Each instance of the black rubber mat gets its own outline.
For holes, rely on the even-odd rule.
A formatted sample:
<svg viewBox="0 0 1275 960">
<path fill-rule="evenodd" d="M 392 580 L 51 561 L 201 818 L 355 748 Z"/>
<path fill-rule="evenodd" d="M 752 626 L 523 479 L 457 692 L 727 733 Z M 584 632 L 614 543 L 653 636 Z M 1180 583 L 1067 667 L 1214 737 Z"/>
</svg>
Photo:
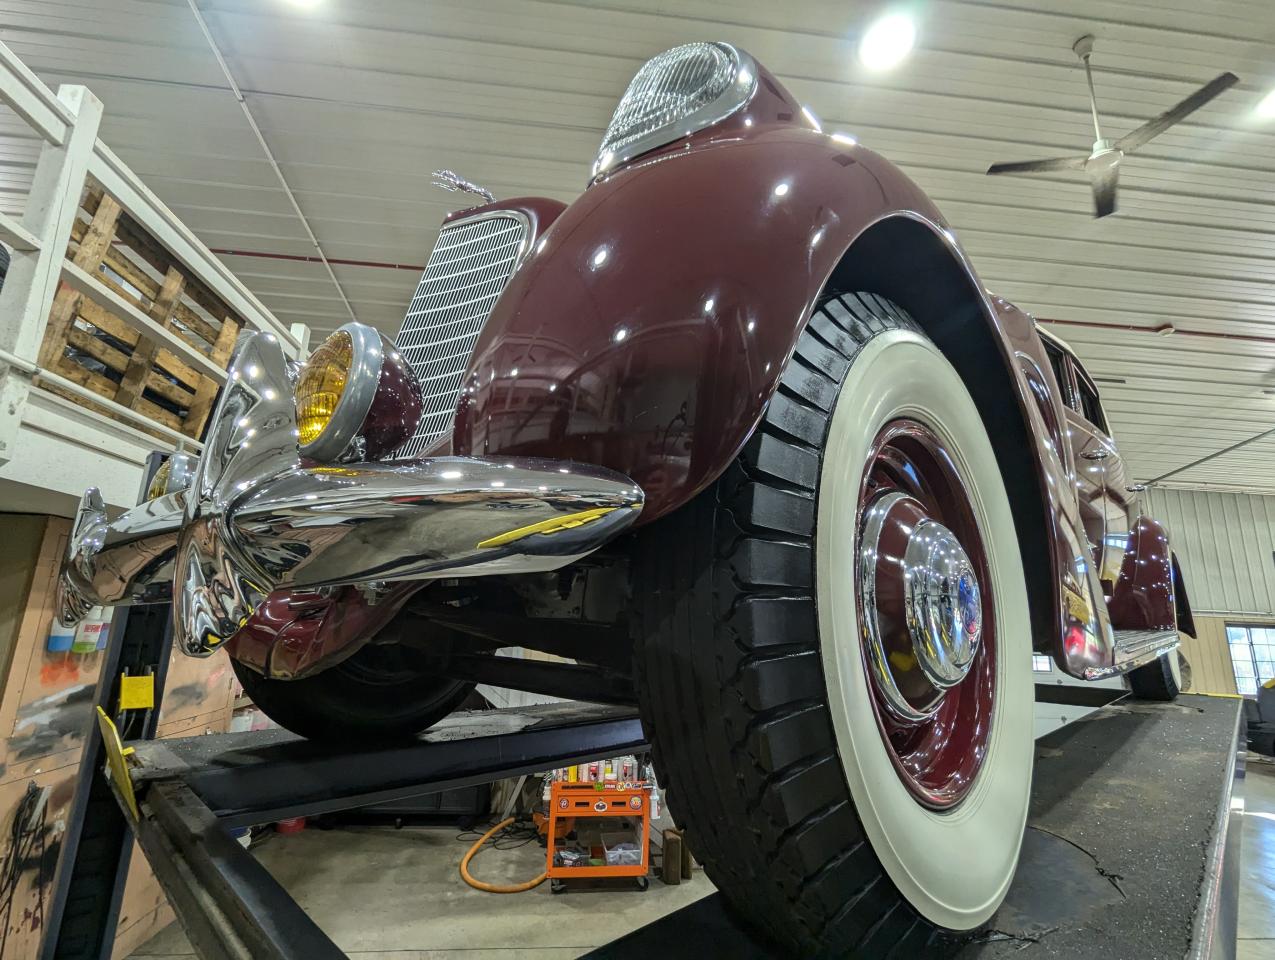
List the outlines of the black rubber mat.
<svg viewBox="0 0 1275 960">
<path fill-rule="evenodd" d="M 939 953 L 965 960 L 1045 960 L 1049 958 L 1099 960 L 1159 960 L 1182 957 L 1189 951 L 1209 845 L 1223 801 L 1231 791 L 1229 776 L 1239 700 L 1182 695 L 1175 704 L 1125 702 L 1102 710 L 1037 742 L 1032 805 L 1019 868 L 1007 900 L 988 925 L 973 936 L 948 943 Z M 778 957 L 735 918 L 720 895 L 714 894 L 586 955 L 593 960 L 647 960 L 651 957 Z"/>
</svg>

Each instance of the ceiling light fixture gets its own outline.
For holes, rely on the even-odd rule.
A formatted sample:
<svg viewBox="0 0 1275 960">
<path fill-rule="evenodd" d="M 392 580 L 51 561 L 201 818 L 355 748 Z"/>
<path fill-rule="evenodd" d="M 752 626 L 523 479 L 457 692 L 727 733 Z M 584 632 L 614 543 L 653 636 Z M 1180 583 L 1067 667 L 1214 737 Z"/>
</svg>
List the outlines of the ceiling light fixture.
<svg viewBox="0 0 1275 960">
<path fill-rule="evenodd" d="M 901 13 L 894 13 L 882 17 L 873 23 L 864 35 L 859 47 L 859 57 L 864 66 L 873 71 L 884 71 L 895 67 L 907 56 L 915 40 L 915 26 L 911 17 Z"/>
<path fill-rule="evenodd" d="M 307 9 L 310 9 L 318 6 L 321 0 L 287 0 L 291 5 Z"/>
<path fill-rule="evenodd" d="M 1275 90 L 1271 90 L 1258 104 L 1255 111 L 1259 117 L 1266 119 L 1271 119 L 1275 118 Z"/>
</svg>

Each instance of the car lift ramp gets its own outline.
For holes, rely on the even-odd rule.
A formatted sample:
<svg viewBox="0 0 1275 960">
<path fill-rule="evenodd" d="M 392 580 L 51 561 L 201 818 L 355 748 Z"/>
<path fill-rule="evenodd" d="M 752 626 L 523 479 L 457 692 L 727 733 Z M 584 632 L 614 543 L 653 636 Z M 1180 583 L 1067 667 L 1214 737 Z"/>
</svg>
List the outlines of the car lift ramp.
<svg viewBox="0 0 1275 960">
<path fill-rule="evenodd" d="M 972 935 L 936 943 L 933 956 L 984 960 L 1048 958 L 1232 958 L 1235 948 L 1244 744 L 1243 713 L 1238 699 L 1183 696 L 1173 705 L 1123 701 L 1037 741 L 1032 803 L 1020 866 L 1007 900 L 986 928 Z M 197 952 L 206 960 L 336 960 L 344 955 L 225 827 L 338 810 L 510 777 L 646 749 L 638 718 L 632 709 L 571 703 L 457 714 L 415 740 L 374 748 L 342 748 L 307 741 L 278 730 L 132 743 L 131 775 L 116 795 L 127 811 L 132 789 L 141 815 L 133 829 Z M 588 954 L 597 960 L 662 957 L 779 957 L 740 923 L 716 893 Z"/>
</svg>

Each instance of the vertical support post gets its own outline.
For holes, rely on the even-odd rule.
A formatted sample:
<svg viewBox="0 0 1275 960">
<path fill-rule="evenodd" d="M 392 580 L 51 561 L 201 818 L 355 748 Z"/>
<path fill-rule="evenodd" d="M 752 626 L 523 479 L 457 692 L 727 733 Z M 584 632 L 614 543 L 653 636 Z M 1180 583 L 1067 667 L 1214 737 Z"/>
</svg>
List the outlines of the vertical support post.
<svg viewBox="0 0 1275 960">
<path fill-rule="evenodd" d="M 75 782 L 75 789 L 46 920 L 40 960 L 110 960 L 134 839 L 133 830 L 102 771 L 105 761 L 105 747 L 93 721 L 87 734 Z M 113 719 L 119 716 L 120 679 L 124 674 L 141 675 L 149 668 L 154 671 L 154 705 L 141 716 L 137 728 L 121 727 L 121 735 L 130 740 L 155 738 L 167 669 L 172 647 L 170 604 L 116 607 L 94 701 Z M 148 487 L 163 458 L 159 453 L 149 456 L 137 502 L 143 502 Z"/>
<path fill-rule="evenodd" d="M 308 325 L 300 323 L 293 323 L 290 327 L 291 334 L 296 338 L 298 345 L 296 359 L 303 360 L 307 357 L 310 351 L 310 342 L 311 330 Z"/>
<path fill-rule="evenodd" d="M 38 240 L 38 250 L 14 251 L 0 298 L 0 347 L 25 360 L 35 362 L 43 337 L 90 159 L 93 152 L 102 113 L 102 103 L 84 86 L 69 85 L 59 88 L 58 98 L 75 119 L 60 145 L 46 141 L 41 150 L 21 226 Z M 4 365 L 0 369 L 0 467 L 12 459 L 30 383 L 28 374 Z"/>
</svg>

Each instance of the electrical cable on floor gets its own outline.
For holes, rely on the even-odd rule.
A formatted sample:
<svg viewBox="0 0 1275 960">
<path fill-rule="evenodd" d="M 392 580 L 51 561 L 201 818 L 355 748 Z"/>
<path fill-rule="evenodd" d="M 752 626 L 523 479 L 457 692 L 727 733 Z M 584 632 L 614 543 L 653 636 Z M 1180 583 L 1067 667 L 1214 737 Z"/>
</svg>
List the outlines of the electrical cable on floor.
<svg viewBox="0 0 1275 960">
<path fill-rule="evenodd" d="M 36 881 L 38 904 L 31 920 L 42 925 L 44 918 L 44 892 L 46 883 L 45 850 L 45 836 L 47 808 L 42 802 L 42 791 L 34 781 L 29 781 L 26 792 L 19 803 L 10 824 L 8 845 L 0 870 L 0 912 L 3 916 L 3 929 L 0 933 L 0 959 L 4 956 L 11 924 L 13 905 L 24 869 L 33 855 L 37 858 L 38 870 Z"/>
<path fill-rule="evenodd" d="M 516 893 L 532 889 L 547 879 L 547 872 L 542 872 L 533 879 L 522 883 L 506 885 L 491 884 L 474 878 L 468 870 L 469 863 L 491 837 L 504 831 L 515 823 L 515 818 L 511 817 L 501 821 L 481 835 L 460 860 L 459 871 L 462 879 L 473 888 L 487 892 L 498 893 Z M 521 836 L 530 828 L 522 827 L 513 827 L 508 834 L 503 834 L 492 845 L 497 849 L 508 849 L 522 845 L 534 838 Z M 509 834 L 516 835 L 517 842 L 505 847 L 496 846 L 501 839 L 514 839 Z"/>
</svg>

